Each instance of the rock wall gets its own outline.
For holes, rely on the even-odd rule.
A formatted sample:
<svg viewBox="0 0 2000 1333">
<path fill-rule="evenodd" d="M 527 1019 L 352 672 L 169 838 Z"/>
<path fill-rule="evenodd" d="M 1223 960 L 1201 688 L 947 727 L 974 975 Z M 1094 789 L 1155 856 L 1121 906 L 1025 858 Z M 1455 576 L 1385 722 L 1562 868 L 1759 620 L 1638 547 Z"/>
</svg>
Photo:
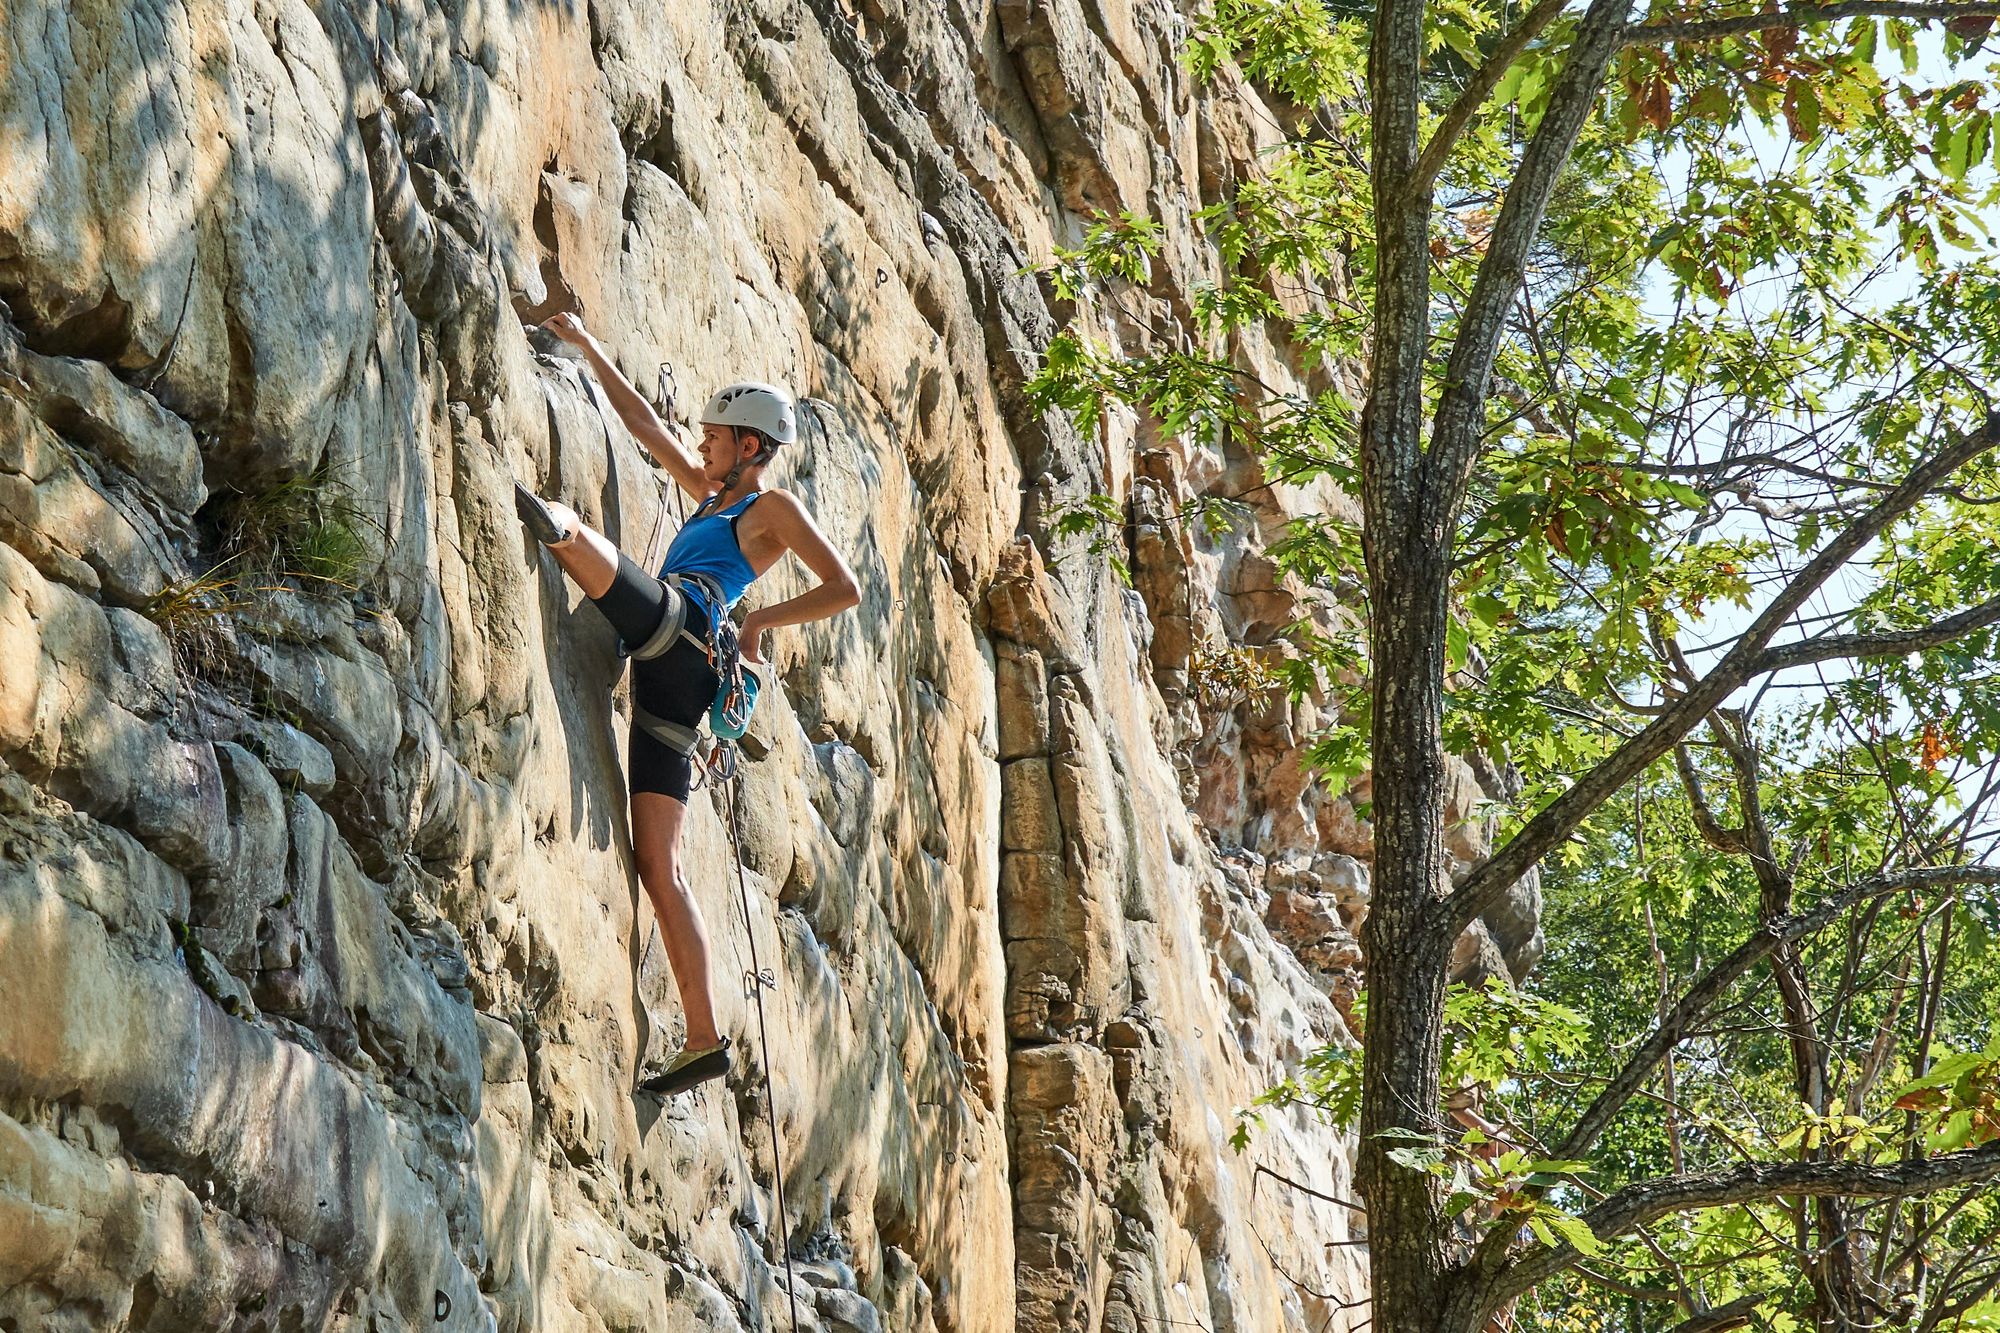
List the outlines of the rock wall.
<svg viewBox="0 0 2000 1333">
<path fill-rule="evenodd" d="M 1227 1147 L 1233 1109 L 1343 1027 L 1367 885 L 1365 821 L 1298 771 L 1297 748 L 1325 710 L 1208 697 L 1200 646 L 1223 635 L 1267 650 L 1318 594 L 1280 579 L 1263 549 L 1289 514 L 1342 501 L 1263 482 L 1254 459 L 1117 420 L 1091 438 L 1023 396 L 1041 347 L 1069 316 L 1031 272 L 1096 209 L 1140 209 L 1168 223 L 1154 282 L 1098 319 L 1125 343 L 1180 315 L 1214 263 L 1189 214 L 1247 174 L 1277 134 L 1274 112 L 1236 79 L 1196 90 L 1175 58 L 1187 17 L 1165 0 L 595 0 L 10 0 L 0 35 L 0 1281 L 0 1330 L 790 1328 L 780 1250 L 802 1277 L 801 1328 L 922 1330 L 1355 1328 L 1362 1262 L 1346 1211 L 1263 1175 L 1350 1196 L 1346 1146 L 1303 1118 L 1278 1118 L 1242 1157 Z M 784 381 L 819 401 L 818 425 L 776 468 L 858 570 L 865 602 L 839 619 L 773 636 L 781 677 L 745 744 L 740 816 L 746 914 L 717 791 L 693 797 L 685 848 L 715 944 L 724 1024 L 750 1058 L 729 1081 L 660 1107 L 629 1090 L 677 1042 L 678 1002 L 631 866 L 620 761 L 629 708 L 610 632 L 512 518 L 513 477 L 564 497 L 636 556 L 657 558 L 679 508 L 576 364 L 521 322 L 573 303 L 644 388 L 672 361 L 685 399 L 735 377 Z M 1099 490 L 1131 500 L 1133 589 L 1052 530 L 1059 506 Z M 1213 540 L 1172 517 L 1197 493 L 1247 495 L 1251 518 Z M 1336 372 L 1252 339 L 1230 350 L 1273 381 L 1318 384 Z M 1534 914 L 1522 903 L 1484 947 L 1522 956 Z M 779 1228 L 767 1113 L 775 1118 L 789 1209 Z M 766 1046 L 743 977 L 768 970 Z M 792 565 L 751 594 L 776 601 L 806 586 Z"/>
</svg>

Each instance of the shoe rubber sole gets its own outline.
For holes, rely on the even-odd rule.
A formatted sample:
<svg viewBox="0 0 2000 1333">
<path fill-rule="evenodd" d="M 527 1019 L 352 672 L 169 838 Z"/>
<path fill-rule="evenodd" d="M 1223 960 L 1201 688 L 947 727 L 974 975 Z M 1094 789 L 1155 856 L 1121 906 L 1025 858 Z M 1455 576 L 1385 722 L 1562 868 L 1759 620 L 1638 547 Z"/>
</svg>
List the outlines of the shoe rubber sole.
<svg viewBox="0 0 2000 1333">
<path fill-rule="evenodd" d="M 732 1065 L 727 1041 L 721 1045 L 641 1082 L 637 1087 L 640 1092 L 663 1098 L 689 1090 L 700 1084 L 726 1075 Z"/>
<path fill-rule="evenodd" d="M 533 536 L 544 545 L 559 543 L 570 535 L 558 524 L 554 516 L 542 499 L 517 481 L 514 487 L 517 514 Z"/>
</svg>

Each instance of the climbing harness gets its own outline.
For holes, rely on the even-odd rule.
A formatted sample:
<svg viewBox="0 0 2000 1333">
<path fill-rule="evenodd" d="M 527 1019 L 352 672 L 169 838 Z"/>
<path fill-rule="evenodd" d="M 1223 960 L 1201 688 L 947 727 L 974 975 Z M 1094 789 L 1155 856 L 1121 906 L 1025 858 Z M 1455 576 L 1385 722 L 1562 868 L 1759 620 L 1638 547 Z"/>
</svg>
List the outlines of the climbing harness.
<svg viewBox="0 0 2000 1333">
<path fill-rule="evenodd" d="M 747 732 L 763 675 L 754 666 L 747 674 L 720 581 L 699 572 L 670 572 L 659 575 L 683 594 L 673 602 L 656 630 L 634 649 L 620 643 L 620 653 L 643 662 L 662 654 L 683 638 L 704 652 L 720 683 L 708 714 L 708 728 L 721 741 L 735 741 Z M 701 739 L 697 730 L 668 721 L 634 705 L 631 724 L 678 755 L 691 755 Z M 660 559 L 660 535 L 666 524 L 666 491 L 673 489 L 678 526 L 688 527 L 688 515 L 681 505 L 678 489 L 663 478 L 660 482 L 660 516 L 654 520 L 645 568 L 656 568 Z M 672 362 L 661 360 L 656 411 L 671 423 L 679 387 Z M 708 637 L 704 641 L 687 627 L 686 595 L 691 587 L 708 609 Z M 764 387 L 733 384 L 715 398 L 746 388 L 757 388 L 764 397 Z M 699 519 L 711 500 L 701 500 L 693 514 Z"/>
<path fill-rule="evenodd" d="M 683 639 L 703 651 L 719 679 L 718 691 L 709 713 L 709 727 L 718 740 L 733 741 L 745 734 L 763 676 L 760 668 L 743 664 L 735 622 L 727 615 L 722 587 L 712 577 L 696 572 L 669 572 L 660 576 L 682 594 L 669 602 L 667 612 L 651 637 L 636 647 L 619 646 L 621 653 L 639 661 L 657 658 Z M 692 754 L 700 738 L 696 729 L 657 716 L 634 703 L 633 723 L 680 755 Z M 700 595 L 708 611 L 709 633 L 705 641 L 686 627 L 686 596 Z"/>
<path fill-rule="evenodd" d="M 758 959 L 745 869 L 741 851 L 737 799 L 737 765 L 734 743 L 718 739 L 703 769 L 709 778 L 721 781 L 725 791 L 726 819 L 737 874 L 745 931 L 750 953 L 750 969 L 745 975 L 745 986 L 755 1003 L 759 1033 L 758 1058 L 765 1097 L 765 1112 L 772 1142 L 778 1244 L 782 1253 L 793 1329 L 799 1328 L 798 1303 L 789 1242 L 781 1148 L 775 1114 L 775 1099 L 770 1075 L 768 1034 L 763 991 L 776 989 L 775 973 L 762 967 Z"/>
</svg>

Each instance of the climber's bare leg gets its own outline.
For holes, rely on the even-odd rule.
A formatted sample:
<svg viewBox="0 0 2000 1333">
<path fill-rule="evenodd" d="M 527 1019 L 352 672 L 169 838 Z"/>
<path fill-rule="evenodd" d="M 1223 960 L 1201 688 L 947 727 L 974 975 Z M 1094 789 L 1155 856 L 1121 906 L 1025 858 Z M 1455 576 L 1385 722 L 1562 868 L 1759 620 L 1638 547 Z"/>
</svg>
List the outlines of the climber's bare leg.
<svg viewBox="0 0 2000 1333">
<path fill-rule="evenodd" d="M 678 845 L 686 808 L 684 802 L 657 792 L 637 792 L 631 796 L 631 826 L 639 875 L 656 912 L 686 1018 L 686 1050 L 695 1051 L 716 1046 L 721 1039 L 716 1028 L 710 978 L 710 942 L 701 912 L 690 891 L 679 862 Z"/>
<path fill-rule="evenodd" d="M 600 597 L 612 586 L 618 567 L 618 550 L 605 536 L 577 520 L 569 540 L 548 545 L 548 549 L 560 565 L 588 598 Z"/>
</svg>

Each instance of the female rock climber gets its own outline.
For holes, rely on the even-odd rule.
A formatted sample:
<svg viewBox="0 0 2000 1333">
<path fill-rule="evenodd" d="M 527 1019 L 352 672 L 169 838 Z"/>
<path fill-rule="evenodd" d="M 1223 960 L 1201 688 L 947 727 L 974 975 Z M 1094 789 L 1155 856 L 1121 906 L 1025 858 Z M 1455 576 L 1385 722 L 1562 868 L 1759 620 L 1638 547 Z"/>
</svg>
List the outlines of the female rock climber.
<svg viewBox="0 0 2000 1333">
<path fill-rule="evenodd" d="M 612 624 L 633 661 L 634 719 L 628 749 L 631 827 L 639 876 L 658 916 L 687 1021 L 684 1048 L 665 1070 L 639 1085 L 644 1092 L 669 1096 L 728 1072 L 730 1041 L 717 1030 L 710 980 L 708 932 L 679 862 L 679 843 L 691 781 L 695 726 L 710 711 L 722 683 L 709 652 L 711 626 L 726 627 L 730 611 L 751 582 L 792 551 L 820 580 L 810 591 L 749 613 L 736 633 L 744 666 L 763 673 L 762 636 L 772 628 L 821 620 L 859 604 L 855 576 L 792 493 L 762 486 L 763 473 L 780 447 L 797 439 L 794 403 L 784 390 L 760 383 L 734 383 L 714 395 L 703 410 L 697 458 L 624 377 L 576 316 L 559 313 L 542 326 L 581 351 L 628 429 L 698 505 L 670 546 L 658 573 L 643 570 L 567 507 L 516 485 L 516 507 L 522 521 Z"/>
</svg>

